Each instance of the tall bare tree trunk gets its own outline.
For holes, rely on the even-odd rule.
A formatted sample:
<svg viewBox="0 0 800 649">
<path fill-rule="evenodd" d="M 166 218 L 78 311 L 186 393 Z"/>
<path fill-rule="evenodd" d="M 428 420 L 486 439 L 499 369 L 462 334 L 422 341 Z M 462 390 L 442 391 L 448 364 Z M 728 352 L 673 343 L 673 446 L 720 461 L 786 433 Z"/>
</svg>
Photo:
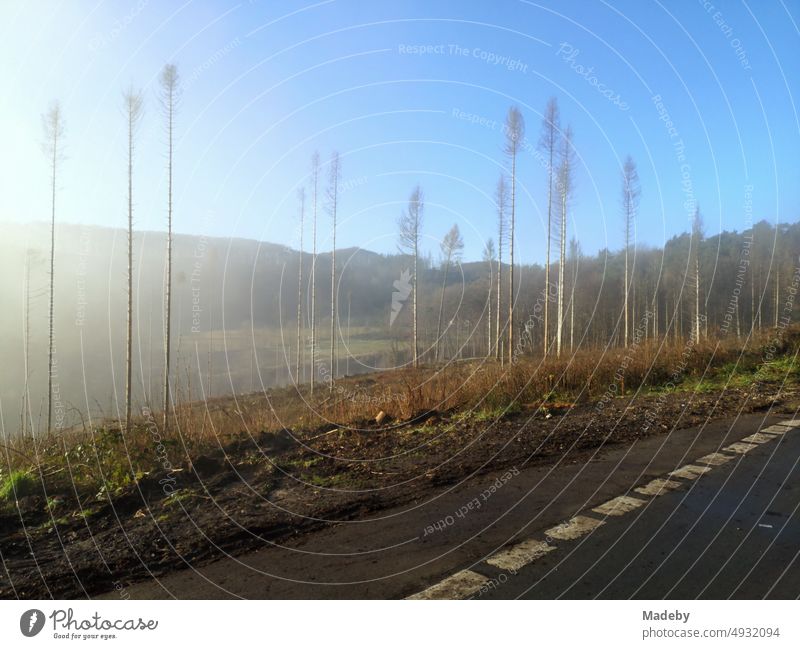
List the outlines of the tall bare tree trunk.
<svg viewBox="0 0 800 649">
<path fill-rule="evenodd" d="M 764 301 L 764 297 L 766 294 L 768 289 L 767 287 L 768 281 L 765 281 L 764 289 L 762 292 L 761 279 L 761 270 L 759 273 L 759 289 L 760 297 L 758 303 L 758 307 L 757 311 L 758 317 L 758 328 L 760 331 L 763 327 L 762 320 L 762 316 Z"/>
<path fill-rule="evenodd" d="M 508 236 L 509 244 L 509 276 L 508 339 L 508 359 L 509 363 L 513 362 L 514 335 L 513 331 L 514 327 L 514 248 L 515 226 L 516 190 L 516 160 L 518 151 L 524 137 L 524 122 L 521 112 L 515 107 L 511 107 L 508 112 L 505 124 L 505 130 L 506 140 L 505 151 L 511 160 L 511 216 Z"/>
<path fill-rule="evenodd" d="M 24 364 L 24 388 L 22 406 L 22 424 L 21 428 L 23 438 L 29 430 L 30 390 L 30 291 L 30 273 L 33 254 L 33 250 L 29 249 L 26 251 L 25 270 L 25 280 L 23 289 L 25 309 L 23 326 L 24 336 L 23 346 Z"/>
<path fill-rule="evenodd" d="M 407 210 L 402 213 L 398 223 L 399 227 L 399 246 L 401 250 L 413 255 L 413 282 L 411 288 L 413 293 L 412 302 L 412 316 L 413 320 L 412 331 L 412 346 L 413 367 L 417 368 L 419 364 L 418 331 L 418 296 L 417 292 L 418 280 L 418 269 L 419 247 L 424 207 L 424 197 L 420 187 L 416 186 L 409 198 Z"/>
<path fill-rule="evenodd" d="M 419 246 L 419 240 L 416 236 L 414 243 L 414 258 L 413 265 L 414 269 L 413 296 L 413 367 L 418 369 L 419 363 L 418 330 L 418 268 Z"/>
<path fill-rule="evenodd" d="M 336 225 L 338 201 L 338 189 L 341 176 L 340 162 L 338 153 L 334 151 L 331 158 L 329 197 L 332 222 L 332 255 L 331 278 L 331 314 L 330 337 L 330 369 L 331 377 L 335 377 L 336 373 L 335 363 L 336 359 L 336 248 Z M 333 389 L 333 380 L 329 384 L 331 392 Z"/>
<path fill-rule="evenodd" d="M 516 154 L 512 159 L 511 192 L 511 215 L 509 235 L 509 294 L 508 323 L 508 361 L 510 364 L 513 360 L 513 347 L 514 335 L 513 331 L 514 305 L 514 248 L 515 226 L 515 200 L 516 178 Z"/>
<path fill-rule="evenodd" d="M 623 346 L 627 348 L 629 341 L 629 300 L 630 286 L 629 255 L 631 244 L 632 231 L 640 194 L 638 175 L 634 161 L 631 157 L 627 156 L 623 168 L 623 185 L 622 194 L 624 238 L 624 340 Z"/>
<path fill-rule="evenodd" d="M 695 294 L 694 333 L 694 339 L 697 343 L 700 339 L 700 324 L 701 320 L 700 303 L 700 285 L 701 283 L 699 257 L 700 253 L 700 246 L 703 236 L 703 226 L 699 208 L 696 208 L 692 225 L 692 242 L 694 253 L 695 287 Z"/>
<path fill-rule="evenodd" d="M 575 298 L 575 289 L 577 281 L 577 276 L 580 251 L 580 247 L 578 241 L 573 237 L 570 242 L 570 256 L 572 259 L 572 266 L 570 290 L 570 351 L 574 350 L 574 332 Z"/>
<path fill-rule="evenodd" d="M 549 350 L 549 305 L 551 293 L 550 288 L 550 259 L 553 197 L 554 164 L 559 134 L 559 111 L 556 98 L 552 98 L 547 101 L 539 142 L 539 146 L 548 156 L 548 211 L 545 271 L 545 296 L 543 334 L 543 357 L 547 357 Z"/>
<path fill-rule="evenodd" d="M 143 101 L 141 93 L 131 88 L 123 96 L 127 122 L 128 155 L 127 162 L 128 197 L 127 268 L 127 325 L 126 348 L 126 391 L 125 414 L 125 431 L 129 432 L 131 427 L 132 409 L 132 368 L 133 360 L 132 356 L 133 326 L 133 177 L 134 137 L 142 112 Z"/>
<path fill-rule="evenodd" d="M 560 246 L 559 265 L 557 315 L 556 355 L 560 358 L 562 346 L 562 334 L 564 322 L 564 297 L 566 262 L 567 203 L 572 189 L 572 132 L 568 126 L 562 139 L 563 145 L 560 174 L 560 184 L 561 212 L 559 242 Z"/>
<path fill-rule="evenodd" d="M 443 311 L 443 307 L 450 262 L 450 257 L 448 253 L 446 260 L 443 278 L 437 324 L 436 338 L 434 350 L 434 360 L 438 363 L 440 356 L 440 342 Z"/>
<path fill-rule="evenodd" d="M 44 119 L 45 145 L 51 167 L 51 217 L 50 240 L 50 266 L 48 336 L 49 349 L 48 354 L 48 367 L 47 432 L 51 432 L 52 426 L 53 404 L 53 381 L 55 356 L 54 333 L 54 317 L 55 237 L 56 193 L 58 163 L 60 159 L 60 147 L 64 129 L 63 120 L 59 103 L 54 101 Z"/>
<path fill-rule="evenodd" d="M 490 278 L 488 292 L 488 311 L 487 334 L 487 351 L 486 355 L 487 359 L 491 354 L 492 346 L 492 292 L 491 269 L 490 271 Z"/>
<path fill-rule="evenodd" d="M 487 303 L 488 309 L 486 349 L 485 357 L 488 359 L 492 353 L 492 314 L 493 282 L 492 284 L 494 265 L 494 247 L 492 239 L 489 237 L 484 248 L 484 259 L 487 263 L 488 269 L 488 288 Z"/>
<path fill-rule="evenodd" d="M 351 342 L 351 293 L 348 289 L 348 304 L 347 327 L 347 345 L 348 347 L 346 359 L 346 368 L 345 373 L 349 376 L 350 372 Z"/>
<path fill-rule="evenodd" d="M 694 330 L 695 337 L 695 341 L 699 341 L 700 337 L 700 281 L 699 260 L 696 256 L 695 261 L 695 332 Z"/>
<path fill-rule="evenodd" d="M 562 331 L 564 318 L 563 314 L 564 304 L 563 296 L 564 292 L 565 256 L 566 221 L 567 217 L 566 192 L 562 192 L 561 218 L 560 229 L 560 246 L 559 269 L 558 288 L 557 319 L 557 331 L 556 352 L 558 359 L 561 355 L 562 339 Z"/>
<path fill-rule="evenodd" d="M 501 322 L 502 300 L 502 257 L 503 243 L 507 235 L 506 213 L 507 191 L 507 186 L 505 176 L 501 174 L 497 184 L 496 197 L 498 224 L 498 260 L 496 284 L 496 315 L 495 338 L 495 358 L 501 361 L 501 366 L 504 362 L 504 356 L 501 343 Z"/>
<path fill-rule="evenodd" d="M 314 152 L 312 159 L 312 207 L 313 211 L 312 230 L 312 256 L 311 279 L 311 363 L 310 394 L 313 398 L 315 381 L 316 365 L 316 266 L 317 258 L 316 241 L 318 198 L 318 189 L 320 161 L 318 152 Z"/>
<path fill-rule="evenodd" d="M 498 263 L 496 281 L 496 310 L 495 317 L 496 321 L 495 328 L 495 337 L 494 346 L 496 358 L 500 360 L 502 365 L 504 361 L 504 356 L 501 349 L 501 312 L 502 306 L 501 302 L 502 294 L 502 249 L 499 245 L 498 250 Z"/>
<path fill-rule="evenodd" d="M 444 237 L 440 245 L 441 252 L 445 258 L 445 268 L 443 279 L 437 325 L 436 338 L 434 348 L 434 353 L 435 361 L 439 361 L 440 339 L 442 332 L 442 326 L 443 308 L 449 268 L 452 261 L 459 258 L 464 247 L 464 243 L 457 224 L 454 224 Z"/>
<path fill-rule="evenodd" d="M 298 196 L 300 204 L 300 210 L 299 214 L 300 222 L 299 260 L 298 265 L 298 285 L 297 308 L 297 329 L 295 379 L 295 384 L 299 384 L 301 380 L 302 346 L 302 295 L 303 273 L 303 245 L 304 223 L 305 201 L 305 189 L 301 187 L 298 191 Z"/>
<path fill-rule="evenodd" d="M 171 403 L 170 384 L 171 341 L 172 271 L 172 231 L 173 209 L 173 168 L 174 146 L 174 119 L 178 98 L 178 83 L 179 79 L 176 66 L 172 64 L 166 64 L 163 69 L 160 77 L 162 106 L 166 120 L 166 126 L 168 145 L 168 160 L 167 164 L 168 190 L 165 296 L 164 382 L 163 398 L 164 402 L 162 426 L 165 434 L 169 429 L 169 416 Z"/>
</svg>

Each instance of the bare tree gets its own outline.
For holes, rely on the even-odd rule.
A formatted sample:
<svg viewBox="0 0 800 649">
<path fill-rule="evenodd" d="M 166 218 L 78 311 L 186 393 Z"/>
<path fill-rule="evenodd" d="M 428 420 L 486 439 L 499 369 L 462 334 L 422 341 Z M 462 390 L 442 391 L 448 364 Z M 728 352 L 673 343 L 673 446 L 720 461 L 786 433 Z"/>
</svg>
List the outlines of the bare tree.
<svg viewBox="0 0 800 649">
<path fill-rule="evenodd" d="M 348 300 L 347 321 L 347 344 L 346 367 L 345 371 L 346 375 L 350 376 L 350 359 L 352 355 L 351 348 L 351 301 L 352 295 L 350 290 L 348 290 L 347 295 Z"/>
<path fill-rule="evenodd" d="M 133 321 L 133 178 L 134 138 L 143 113 L 143 99 L 142 92 L 131 87 L 123 93 L 123 106 L 126 118 L 128 151 L 127 160 L 128 201 L 127 274 L 127 325 L 126 348 L 126 394 L 125 417 L 125 432 L 130 431 L 132 412 L 132 369 Z"/>
<path fill-rule="evenodd" d="M 553 97 L 549 99 L 545 109 L 539 141 L 539 149 L 543 151 L 548 158 L 547 166 L 548 176 L 548 195 L 547 208 L 548 212 L 546 246 L 545 279 L 545 292 L 543 338 L 543 355 L 547 356 L 549 349 L 549 305 L 551 292 L 550 287 L 550 253 L 552 237 L 553 196 L 556 179 L 555 160 L 557 155 L 559 135 L 559 112 L 557 99 Z"/>
<path fill-rule="evenodd" d="M 694 297 L 695 306 L 694 311 L 694 338 L 695 342 L 700 341 L 700 325 L 701 321 L 700 300 L 701 273 L 700 270 L 700 245 L 704 236 L 704 229 L 703 222 L 699 207 L 696 207 L 694 215 L 692 219 L 692 228 L 691 243 L 694 271 L 695 286 Z"/>
<path fill-rule="evenodd" d="M 501 174 L 498 180 L 496 189 L 495 198 L 497 213 L 497 220 L 498 236 L 497 251 L 498 264 L 496 282 L 496 317 L 495 340 L 495 357 L 502 362 L 504 358 L 501 347 L 501 329 L 500 325 L 501 319 L 502 275 L 502 258 L 503 244 L 507 237 L 508 223 L 507 225 L 508 195 L 508 187 L 505 175 Z"/>
<path fill-rule="evenodd" d="M 780 292 L 780 267 L 776 264 L 775 296 L 774 297 L 775 301 L 774 316 L 774 327 L 777 329 L 779 325 L 779 314 Z"/>
<path fill-rule="evenodd" d="M 167 137 L 167 164 L 168 186 L 166 256 L 165 301 L 165 321 L 164 344 L 165 355 L 164 374 L 164 388 L 163 395 L 164 403 L 162 427 L 166 434 L 169 427 L 169 415 L 171 398 L 170 391 L 171 332 L 172 280 L 172 241 L 173 195 L 174 123 L 175 116 L 179 99 L 179 77 L 176 65 L 167 63 L 163 68 L 160 77 L 160 99 L 162 110 L 165 120 L 165 126 Z"/>
<path fill-rule="evenodd" d="M 311 360 L 310 395 L 313 396 L 315 382 L 316 364 L 316 268 L 317 256 L 316 243 L 317 215 L 319 199 L 319 188 L 320 158 L 319 154 L 316 150 L 312 155 L 311 167 L 312 199 L 312 256 L 311 279 Z"/>
<path fill-rule="evenodd" d="M 48 384 L 48 397 L 47 432 L 51 432 L 52 424 L 53 405 L 52 403 L 55 348 L 54 343 L 54 320 L 55 236 L 56 196 L 58 166 L 63 158 L 62 152 L 64 131 L 64 124 L 60 104 L 55 100 L 50 106 L 47 113 L 43 116 L 44 138 L 43 149 L 50 165 L 51 179 L 50 185 L 51 193 L 50 272 L 49 299 L 49 321 Z"/>
<path fill-rule="evenodd" d="M 570 300 L 570 350 L 574 350 L 574 334 L 575 312 L 575 289 L 577 281 L 577 277 L 579 262 L 581 254 L 579 241 L 574 237 L 571 238 L 569 249 L 569 257 L 571 261 L 572 268 L 571 277 Z"/>
<path fill-rule="evenodd" d="M 30 423 L 32 430 L 32 418 L 30 414 L 30 321 L 31 299 L 31 284 L 30 280 L 31 266 L 39 260 L 38 253 L 32 248 L 27 248 L 25 259 L 25 274 L 23 290 L 24 309 L 23 324 L 23 347 L 24 369 L 24 387 L 22 403 L 22 421 L 21 429 L 23 437 L 28 433 Z"/>
<path fill-rule="evenodd" d="M 336 299 L 336 226 L 339 186 L 341 179 L 341 166 L 338 152 L 334 151 L 331 156 L 329 175 L 329 184 L 327 192 L 328 208 L 332 221 L 332 253 L 331 276 L 331 313 L 330 336 L 330 371 L 331 377 L 335 377 L 336 347 L 336 322 L 337 318 Z M 333 391 L 333 381 L 329 381 L 330 390 Z"/>
<path fill-rule="evenodd" d="M 564 320 L 564 297 L 566 266 L 566 247 L 568 203 L 573 191 L 573 181 L 574 157 L 571 128 L 567 127 L 561 139 L 562 145 L 559 172 L 558 186 L 561 205 L 560 218 L 560 231 L 559 238 L 560 248 L 558 286 L 557 321 L 556 352 L 558 358 L 561 354 L 562 342 L 562 335 Z"/>
<path fill-rule="evenodd" d="M 483 252 L 483 260 L 487 263 L 488 271 L 488 290 L 487 303 L 488 307 L 487 322 L 487 338 L 486 357 L 490 357 L 492 350 L 492 309 L 493 287 L 492 281 L 493 279 L 493 268 L 495 257 L 495 247 L 493 238 L 487 238 Z"/>
<path fill-rule="evenodd" d="M 508 355 L 509 362 L 512 362 L 514 339 L 513 334 L 514 300 L 514 252 L 515 218 L 516 170 L 516 159 L 524 137 L 524 120 L 521 113 L 517 107 L 511 106 L 508 111 L 504 128 L 506 138 L 504 152 L 509 156 L 511 163 L 510 219 L 510 224 L 508 236 L 509 246 L 509 292 Z"/>
<path fill-rule="evenodd" d="M 418 298 L 417 294 L 419 250 L 424 207 L 424 197 L 421 189 L 418 184 L 412 192 L 409 198 L 407 210 L 402 213 L 398 222 L 399 230 L 399 241 L 398 245 L 401 250 L 413 256 L 412 301 L 412 312 L 413 324 L 412 328 L 413 360 L 413 365 L 416 369 L 419 365 L 418 332 Z"/>
<path fill-rule="evenodd" d="M 299 247 L 298 280 L 297 315 L 297 331 L 296 358 L 295 381 L 297 385 L 300 381 L 301 364 L 302 354 L 302 335 L 301 331 L 302 321 L 302 296 L 303 274 L 303 241 L 304 227 L 305 205 L 305 188 L 301 187 L 298 191 L 299 209 Z"/>
<path fill-rule="evenodd" d="M 441 254 L 444 260 L 444 269 L 442 289 L 440 300 L 440 305 L 438 317 L 435 350 L 435 361 L 439 360 L 440 341 L 442 322 L 444 300 L 449 269 L 451 262 L 460 260 L 461 255 L 464 247 L 464 243 L 457 224 L 454 224 L 444 237 L 440 245 Z"/>
<path fill-rule="evenodd" d="M 635 220 L 639 202 L 640 191 L 638 174 L 635 163 L 631 156 L 627 156 L 623 166 L 622 182 L 623 180 L 622 195 L 624 243 L 624 347 L 628 347 L 629 337 L 629 302 L 630 284 L 629 255 L 635 227 Z"/>
</svg>

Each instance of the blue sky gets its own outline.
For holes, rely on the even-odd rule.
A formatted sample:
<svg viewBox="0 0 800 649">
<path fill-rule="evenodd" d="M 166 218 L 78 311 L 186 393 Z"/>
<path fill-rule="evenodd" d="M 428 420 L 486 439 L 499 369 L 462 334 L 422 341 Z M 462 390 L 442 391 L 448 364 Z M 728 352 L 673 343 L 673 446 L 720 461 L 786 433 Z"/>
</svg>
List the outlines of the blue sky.
<svg viewBox="0 0 800 649">
<path fill-rule="evenodd" d="M 627 153 L 637 160 L 642 189 L 636 240 L 653 246 L 686 229 L 693 199 L 700 203 L 708 233 L 748 227 L 747 190 L 751 187 L 754 220 L 797 221 L 800 201 L 797 178 L 800 125 L 794 94 L 800 80 L 799 2 L 649 2 L 369 2 L 365 1 L 121 2 L 29 2 L 6 0 L 0 6 L 0 73 L 5 89 L 0 99 L 1 173 L 0 222 L 47 219 L 47 167 L 40 151 L 40 115 L 53 97 L 61 99 L 67 124 L 67 154 L 60 181 L 58 220 L 125 227 L 125 145 L 120 93 L 131 84 L 144 88 L 146 103 L 136 159 L 136 227 L 143 229 L 165 228 L 164 136 L 156 99 L 157 75 L 165 61 L 178 64 L 184 88 L 177 125 L 175 230 L 181 232 L 256 239 L 298 245 L 296 188 L 307 181 L 311 153 L 318 149 L 324 161 L 335 148 L 342 155 L 343 181 L 337 246 L 359 246 L 382 252 L 396 251 L 396 220 L 413 186 L 419 182 L 426 196 L 425 237 L 431 251 L 454 221 L 463 229 L 467 258 L 479 259 L 484 240 L 495 233 L 494 186 L 505 165 L 500 125 L 510 104 L 522 108 L 530 145 L 535 147 L 547 98 L 558 97 L 563 125 L 571 124 L 579 162 L 569 227 L 587 252 L 621 247 L 620 168 Z M 524 150 L 519 161 L 517 252 L 524 262 L 542 261 L 545 247 L 547 173 L 535 156 Z M 329 219 L 321 212 L 319 248 L 329 249 Z"/>
</svg>

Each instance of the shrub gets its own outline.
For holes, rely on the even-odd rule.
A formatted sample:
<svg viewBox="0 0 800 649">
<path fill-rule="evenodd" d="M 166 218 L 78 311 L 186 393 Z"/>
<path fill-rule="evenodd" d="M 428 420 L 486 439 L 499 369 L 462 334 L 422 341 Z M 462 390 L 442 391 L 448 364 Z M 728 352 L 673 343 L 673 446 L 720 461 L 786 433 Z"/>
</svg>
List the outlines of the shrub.
<svg viewBox="0 0 800 649">
<path fill-rule="evenodd" d="M 9 476 L 4 480 L 0 486 L 0 500 L 9 501 L 27 496 L 36 492 L 37 486 L 37 481 L 26 471 L 18 470 L 11 472 Z"/>
</svg>

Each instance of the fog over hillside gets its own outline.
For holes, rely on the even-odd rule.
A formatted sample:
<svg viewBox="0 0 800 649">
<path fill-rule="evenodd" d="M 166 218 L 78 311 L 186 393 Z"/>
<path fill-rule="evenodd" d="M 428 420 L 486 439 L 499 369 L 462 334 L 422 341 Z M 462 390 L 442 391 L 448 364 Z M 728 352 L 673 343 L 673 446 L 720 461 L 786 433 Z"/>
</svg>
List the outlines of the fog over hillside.
<svg viewBox="0 0 800 649">
<path fill-rule="evenodd" d="M 296 362 L 298 252 L 280 245 L 250 240 L 176 235 L 174 241 L 173 348 L 176 354 L 173 380 L 179 401 L 246 392 L 291 382 Z M 56 230 L 55 332 L 56 356 L 55 388 L 65 413 L 64 426 L 78 423 L 82 415 L 118 417 L 124 392 L 124 354 L 126 302 L 125 231 L 80 225 L 59 225 Z M 800 242 L 800 225 L 773 227 L 764 221 L 745 233 L 726 233 L 705 239 L 700 246 L 708 336 L 745 335 L 750 326 L 774 327 L 779 310 L 775 304 L 790 296 Z M 3 421 L 7 434 L 20 430 L 26 383 L 26 312 L 29 316 L 27 379 L 32 427 L 39 431 L 47 377 L 47 225 L 4 225 L 0 248 L 0 269 L 5 280 L 0 318 L 0 353 L 4 367 L 0 380 Z M 359 249 L 337 250 L 337 376 L 399 366 L 409 361 L 410 309 L 400 307 L 397 318 L 391 318 L 395 284 L 412 263 L 406 255 L 382 255 Z M 160 403 L 163 367 L 163 298 L 165 235 L 158 232 L 136 232 L 134 250 L 134 403 Z M 668 241 L 665 249 L 637 249 L 633 264 L 633 322 L 650 310 L 646 334 L 687 334 L 692 311 L 689 234 Z M 605 251 L 591 258 L 572 250 L 565 283 L 572 298 L 566 311 L 570 347 L 602 347 L 620 338 L 622 255 Z M 447 275 L 441 341 L 443 359 L 485 355 L 489 345 L 488 322 L 496 319 L 496 295 L 489 293 L 496 280 L 496 264 L 477 261 L 454 264 Z M 518 267 L 516 321 L 533 351 L 540 342 L 545 269 L 536 265 Z M 419 276 L 422 360 L 432 361 L 444 275 L 439 259 L 425 259 Z M 330 253 L 319 253 L 316 266 L 317 375 L 327 372 L 330 342 Z M 311 254 L 303 254 L 303 333 L 301 382 L 308 382 L 311 366 L 307 326 L 310 310 Z"/>
</svg>

